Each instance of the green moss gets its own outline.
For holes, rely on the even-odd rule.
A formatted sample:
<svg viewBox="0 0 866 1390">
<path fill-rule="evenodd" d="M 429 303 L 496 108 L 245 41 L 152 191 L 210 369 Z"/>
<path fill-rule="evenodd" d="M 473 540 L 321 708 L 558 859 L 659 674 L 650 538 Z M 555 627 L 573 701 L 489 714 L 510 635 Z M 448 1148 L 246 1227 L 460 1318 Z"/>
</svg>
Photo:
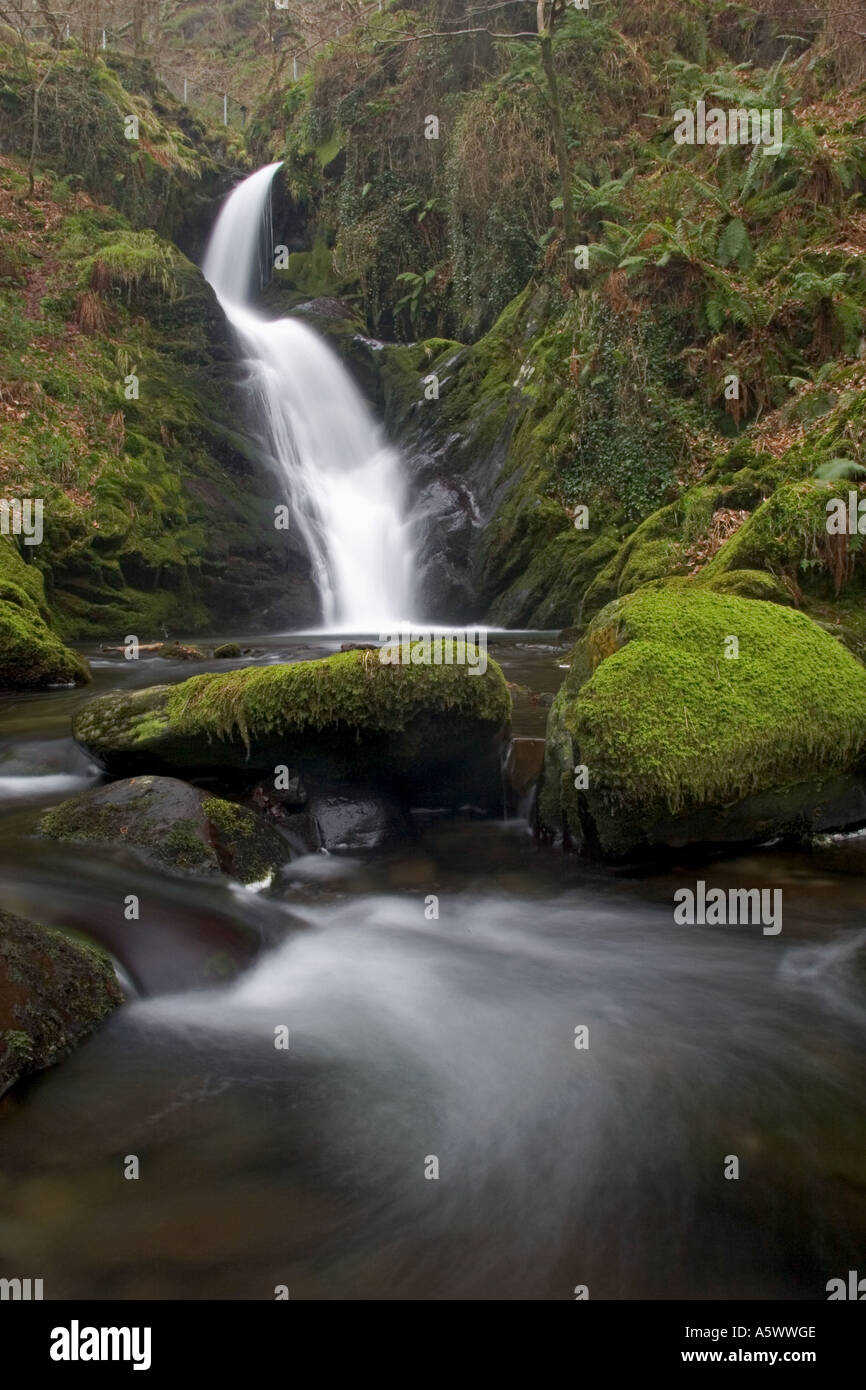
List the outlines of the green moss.
<svg viewBox="0 0 866 1390">
<path fill-rule="evenodd" d="M 615 854 L 635 843 L 653 823 L 739 802 L 762 790 L 833 775 L 862 764 L 866 751 L 866 669 L 807 617 L 782 607 L 701 591 L 681 580 L 660 588 L 642 590 L 603 610 L 578 648 L 578 657 L 551 711 L 551 746 L 542 811 L 550 825 L 564 812 L 575 839 L 583 836 L 580 812 L 589 815 L 604 849 Z M 565 779 L 578 762 L 590 768 L 590 789 L 578 795 L 579 806 L 562 798 Z M 738 659 L 725 659 L 726 643 L 732 635 L 739 641 Z"/>
<path fill-rule="evenodd" d="M 52 1065 L 101 1022 L 123 999 L 112 964 L 105 953 L 67 934 L 31 923 L 6 912 L 0 912 L 0 1095 L 21 1075 Z"/>
<path fill-rule="evenodd" d="M 741 598 L 766 601 L 791 606 L 794 600 L 790 589 L 766 571 L 743 569 L 720 574 L 715 574 L 705 581 L 706 587 L 716 592 Z"/>
<path fill-rule="evenodd" d="M 377 651 L 355 650 L 322 660 L 196 676 L 173 688 L 110 694 L 83 706 L 74 716 L 74 737 L 109 771 L 126 776 L 163 770 L 182 775 L 216 768 L 229 785 L 270 774 L 282 763 L 330 780 L 397 783 L 417 796 L 487 796 L 498 780 L 498 762 L 512 704 L 501 669 L 490 660 L 484 674 L 473 674 L 466 665 L 394 665 L 381 662 Z M 423 643 L 412 645 L 416 659 L 427 655 Z M 463 644 L 457 641 L 455 657 L 463 658 Z"/>
<path fill-rule="evenodd" d="M 151 232 L 124 231 L 104 238 L 98 250 L 79 264 L 79 283 L 84 287 L 91 287 L 101 292 L 113 290 L 124 292 L 128 300 L 144 301 L 150 292 L 160 299 L 174 300 L 180 297 L 181 289 L 177 274 L 177 268 L 182 258 L 174 248 Z"/>
<path fill-rule="evenodd" d="M 159 653 L 160 657 L 167 660 L 180 661 L 206 661 L 205 653 L 195 646 L 175 643 L 165 643 Z"/>
<path fill-rule="evenodd" d="M 202 810 L 214 826 L 225 834 L 237 834 L 245 837 L 254 834 L 254 818 L 250 812 L 233 803 L 213 797 L 202 802 Z"/>
<path fill-rule="evenodd" d="M 289 851 L 277 832 L 248 809 L 220 798 L 210 797 L 203 801 L 202 809 L 209 822 L 211 834 L 215 841 L 222 865 L 233 877 L 246 884 L 261 883 L 270 878 L 276 868 L 289 857 Z"/>
<path fill-rule="evenodd" d="M 764 570 L 811 590 L 830 592 L 835 586 L 833 577 L 838 576 L 841 587 L 855 583 L 861 588 L 866 574 L 858 536 L 831 537 L 827 531 L 827 503 L 833 497 L 847 497 L 848 483 L 842 488 L 812 481 L 780 485 L 754 512 L 725 543 L 704 569 L 700 577 L 702 583 L 711 584 L 722 575 L 741 570 Z"/>
<path fill-rule="evenodd" d="M 189 818 L 176 820 L 161 839 L 154 836 L 149 846 L 157 850 L 160 858 L 171 868 L 194 872 L 206 872 L 213 867 L 213 856 L 208 845 L 203 842 L 198 824 L 195 820 Z"/>
<path fill-rule="evenodd" d="M 90 680 L 89 669 L 84 661 L 66 647 L 49 628 L 41 615 L 43 593 L 40 576 L 36 583 L 30 574 L 31 567 L 12 559 L 13 546 L 3 538 L 0 542 L 0 555 L 5 573 L 13 575 L 15 580 L 0 579 L 0 688 L 13 689 L 43 688 L 50 685 L 83 684 Z"/>
<path fill-rule="evenodd" d="M 653 513 L 618 547 L 609 561 L 597 574 L 586 590 L 581 610 L 581 618 L 585 622 L 616 597 L 625 595 L 654 580 L 685 572 L 680 542 L 684 508 L 677 502 Z"/>
<path fill-rule="evenodd" d="M 383 664 L 376 653 L 352 651 L 319 661 L 245 669 L 224 674 L 209 674 L 193 678 L 172 690 L 166 705 L 171 732 L 183 736 L 203 734 L 222 739 L 241 738 L 246 744 L 253 736 L 321 730 L 335 725 L 357 730 L 404 731 L 421 708 L 428 714 L 467 716 L 494 724 L 505 722 L 510 714 L 510 700 L 500 667 L 491 661 L 484 677 L 468 675 L 461 643 L 455 653 L 460 664 L 449 666 Z"/>
</svg>

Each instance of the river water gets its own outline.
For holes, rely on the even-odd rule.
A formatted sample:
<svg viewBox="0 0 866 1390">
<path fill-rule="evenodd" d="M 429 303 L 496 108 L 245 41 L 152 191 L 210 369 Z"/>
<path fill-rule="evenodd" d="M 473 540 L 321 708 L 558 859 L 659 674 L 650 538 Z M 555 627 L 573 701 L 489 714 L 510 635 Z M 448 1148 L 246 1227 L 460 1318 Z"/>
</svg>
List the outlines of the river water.
<svg viewBox="0 0 866 1390">
<path fill-rule="evenodd" d="M 0 1271 L 44 1279 L 46 1298 L 272 1299 L 278 1285 L 298 1299 L 571 1299 L 580 1284 L 595 1298 L 825 1298 L 826 1281 L 862 1266 L 866 1232 L 866 1121 L 863 1100 L 866 1007 L 865 836 L 838 838 L 811 852 L 765 850 L 615 872 L 537 847 L 524 821 L 428 817 L 405 848 L 359 855 L 302 855 L 291 860 L 274 895 L 166 881 L 115 855 L 84 855 L 27 839 L 35 811 L 92 784 L 92 771 L 68 738 L 69 715 L 78 702 L 115 687 L 186 678 L 191 667 L 95 658 L 95 689 L 3 698 L 0 714 L 2 904 L 44 920 L 101 921 L 134 882 L 145 885 L 153 923 L 126 924 L 164 971 L 161 986 L 131 1000 L 65 1062 L 16 1088 L 0 1102 Z M 771 938 L 755 927 L 676 927 L 673 892 L 702 878 L 714 886 L 783 888 L 784 930 Z M 516 688 L 516 733 L 543 734 L 548 698 L 561 678 L 562 649 L 548 638 L 523 635 L 491 646 Z M 236 978 L 190 993 L 183 975 L 189 940 L 207 930 L 243 933 L 258 951 Z M 244 663 L 325 655 L 336 642 L 254 638 Z M 127 1156 L 139 1158 L 139 1180 L 123 1177 Z M 289 1028 L 289 1049 L 274 1048 L 279 1027 Z M 730 1155 L 739 1158 L 739 1178 L 725 1178 Z"/>
</svg>

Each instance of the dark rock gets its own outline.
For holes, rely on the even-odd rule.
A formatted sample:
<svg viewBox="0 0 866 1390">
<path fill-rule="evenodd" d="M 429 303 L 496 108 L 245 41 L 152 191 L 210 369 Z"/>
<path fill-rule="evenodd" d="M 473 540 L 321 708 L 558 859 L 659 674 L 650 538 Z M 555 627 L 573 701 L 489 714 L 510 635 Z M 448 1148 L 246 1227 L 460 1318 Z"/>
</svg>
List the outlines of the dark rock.
<svg viewBox="0 0 866 1390">
<path fill-rule="evenodd" d="M 145 776 L 91 790 L 45 813 L 39 823 L 38 834 L 63 841 L 131 847 L 148 861 L 169 872 L 203 878 L 224 873 L 246 884 L 266 880 L 289 856 L 285 842 L 276 830 L 256 813 L 172 778 Z"/>
<path fill-rule="evenodd" d="M 350 795 L 335 793 L 312 792 L 308 809 L 318 828 L 319 847 L 330 851 L 380 849 L 403 842 L 414 834 L 410 817 L 395 799 L 384 797 L 380 792 L 361 790 Z"/>
<path fill-rule="evenodd" d="M 50 1066 L 96 1028 L 101 1021 L 124 1000 L 109 957 L 95 947 L 0 910 L 0 1095 L 21 1076 Z"/>
</svg>

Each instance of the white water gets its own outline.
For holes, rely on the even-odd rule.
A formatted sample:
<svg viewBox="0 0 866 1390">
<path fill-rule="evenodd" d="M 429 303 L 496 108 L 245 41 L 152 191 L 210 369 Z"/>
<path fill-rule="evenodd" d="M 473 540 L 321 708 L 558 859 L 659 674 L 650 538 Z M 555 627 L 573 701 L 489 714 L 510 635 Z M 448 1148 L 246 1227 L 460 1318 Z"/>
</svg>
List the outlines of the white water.
<svg viewBox="0 0 866 1390">
<path fill-rule="evenodd" d="M 295 319 L 268 320 L 252 306 L 251 296 L 261 283 L 263 236 L 270 245 L 270 190 L 279 162 L 257 171 L 234 190 L 217 220 L 202 268 L 242 343 L 272 457 L 285 482 L 286 500 L 291 506 L 291 523 L 299 527 L 311 557 L 327 628 L 388 633 L 411 616 L 414 566 L 400 457 L 385 441 L 362 397 L 342 364 L 312 329 Z"/>
</svg>

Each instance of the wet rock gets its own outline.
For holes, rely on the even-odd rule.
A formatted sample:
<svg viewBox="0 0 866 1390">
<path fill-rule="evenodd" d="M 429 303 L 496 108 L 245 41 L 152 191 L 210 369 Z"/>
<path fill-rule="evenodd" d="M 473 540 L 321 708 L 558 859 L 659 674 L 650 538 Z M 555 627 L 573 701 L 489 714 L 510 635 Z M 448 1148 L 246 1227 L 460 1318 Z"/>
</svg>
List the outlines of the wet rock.
<svg viewBox="0 0 866 1390">
<path fill-rule="evenodd" d="M 66 842 L 130 846 L 147 861 L 173 873 L 199 878 L 225 874 L 244 883 L 259 883 L 269 878 L 290 855 L 278 831 L 257 813 L 172 778 L 145 776 L 91 790 L 45 813 L 38 824 L 39 835 Z"/>
<path fill-rule="evenodd" d="M 414 834 L 410 817 L 397 801 L 372 791 L 354 792 L 351 796 L 338 793 L 312 793 L 308 807 L 309 815 L 314 819 L 318 833 L 318 848 L 334 851 L 379 849 L 399 844 Z"/>
<path fill-rule="evenodd" d="M 197 647 L 173 642 L 164 644 L 159 652 L 161 658 L 168 660 L 190 661 L 194 662 L 207 660 L 205 654 Z"/>
<path fill-rule="evenodd" d="M 249 785 L 285 765 L 297 770 L 308 784 L 399 787 L 401 798 L 416 804 L 449 808 L 468 803 L 501 811 L 501 753 L 512 706 L 500 667 L 490 660 L 484 674 L 473 674 L 467 664 L 384 664 L 373 651 L 350 651 L 322 660 L 244 669 L 195 677 L 178 685 L 111 693 L 83 707 L 74 718 L 75 739 L 107 770 L 118 775 L 161 772 L 196 776 L 215 775 Z"/>
<path fill-rule="evenodd" d="M 109 957 L 95 947 L 0 910 L 0 1096 L 21 1076 L 50 1066 L 96 1028 L 101 1021 L 124 1000 Z"/>
<path fill-rule="evenodd" d="M 536 785 L 543 768 L 545 752 L 545 738 L 517 737 L 511 740 L 505 766 L 505 774 L 508 788 L 518 800 L 523 797 Z"/>
<path fill-rule="evenodd" d="M 235 659 L 240 658 L 242 654 L 242 650 L 239 644 L 233 643 L 227 643 L 221 645 L 214 649 L 213 655 L 214 659 L 221 660 Z"/>
</svg>

